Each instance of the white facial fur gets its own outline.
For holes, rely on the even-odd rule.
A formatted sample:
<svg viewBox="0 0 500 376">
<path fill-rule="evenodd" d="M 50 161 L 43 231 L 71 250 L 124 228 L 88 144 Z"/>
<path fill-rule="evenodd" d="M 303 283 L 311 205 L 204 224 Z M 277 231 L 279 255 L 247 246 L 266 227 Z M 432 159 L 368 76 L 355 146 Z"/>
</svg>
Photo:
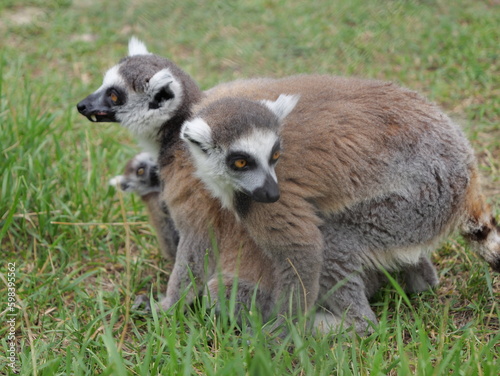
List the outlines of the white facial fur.
<svg viewBox="0 0 500 376">
<path fill-rule="evenodd" d="M 157 157 L 159 150 L 159 145 L 156 137 L 161 126 L 164 122 L 172 117 L 182 102 L 183 98 L 183 92 L 181 83 L 175 79 L 168 68 L 163 69 L 157 72 L 150 80 L 144 92 L 136 92 L 131 90 L 123 78 L 119 73 L 120 65 L 117 65 L 108 70 L 104 76 L 103 85 L 95 92 L 103 92 L 112 86 L 124 88 L 127 93 L 127 100 L 125 104 L 117 108 L 115 115 L 117 120 L 135 136 L 143 150 L 148 151 Z M 164 102 L 158 109 L 150 109 L 149 104 L 160 90 L 167 85 L 175 94 L 174 98 Z"/>
<path fill-rule="evenodd" d="M 213 196 L 221 200 L 222 206 L 227 208 L 232 206 L 234 190 L 232 182 L 227 173 L 227 169 L 224 162 L 225 154 L 221 149 L 217 149 L 213 147 L 212 132 L 208 124 L 200 117 L 184 123 L 181 130 L 181 139 L 186 142 L 194 161 L 196 169 L 196 176 L 202 180 Z"/>
<path fill-rule="evenodd" d="M 238 139 L 226 149 L 214 143 L 210 126 L 201 118 L 196 118 L 185 123 L 181 131 L 181 138 L 187 143 L 196 167 L 196 176 L 202 180 L 212 195 L 220 200 L 223 207 L 228 208 L 233 208 L 234 194 L 237 190 L 251 192 L 258 188 L 263 186 L 268 174 L 277 182 L 274 166 L 269 161 L 274 146 L 279 137 L 273 130 L 256 129 L 244 137 Z M 257 167 L 251 170 L 239 172 L 234 171 L 227 166 L 226 157 L 230 152 L 243 152 L 251 156 L 256 161 Z"/>
<path fill-rule="evenodd" d="M 124 179 L 124 176 L 122 175 L 117 175 L 109 180 L 109 185 L 117 187 L 119 187 L 121 183 Z"/>
<path fill-rule="evenodd" d="M 170 119 L 178 108 L 182 102 L 183 94 L 181 83 L 176 80 L 172 75 L 169 69 L 166 68 L 159 71 L 151 78 L 147 87 L 144 93 L 128 91 L 128 95 L 127 102 L 117 111 L 116 116 L 122 125 L 129 130 L 140 139 L 150 140 L 155 139 L 159 129 L 166 119 Z M 149 105 L 159 90 L 168 85 L 175 95 L 174 98 L 165 102 L 162 106 L 157 109 L 150 109 Z"/>
<path fill-rule="evenodd" d="M 111 68 L 106 72 L 104 76 L 102 85 L 100 86 L 96 92 L 96 93 L 99 92 L 103 91 L 112 86 L 117 86 L 124 87 L 125 85 L 125 81 L 124 81 L 122 76 L 118 73 L 120 65 L 116 65 Z"/>
<path fill-rule="evenodd" d="M 279 139 L 279 136 L 271 130 L 257 129 L 245 137 L 238 139 L 230 148 L 229 152 L 234 151 L 244 151 L 253 157 L 257 162 L 260 168 L 255 171 L 255 172 L 243 174 L 238 182 L 239 187 L 251 191 L 262 186 L 263 185 L 267 174 L 271 175 L 274 181 L 277 182 L 277 178 L 275 172 L 274 165 L 270 165 L 270 158 L 274 146 Z"/>
</svg>

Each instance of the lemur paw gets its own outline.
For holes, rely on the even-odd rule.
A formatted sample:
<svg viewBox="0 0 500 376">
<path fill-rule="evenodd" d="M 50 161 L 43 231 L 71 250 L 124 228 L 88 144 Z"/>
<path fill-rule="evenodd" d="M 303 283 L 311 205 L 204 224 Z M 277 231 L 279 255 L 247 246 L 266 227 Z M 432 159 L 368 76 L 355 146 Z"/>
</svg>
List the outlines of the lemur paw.
<svg viewBox="0 0 500 376">
<path fill-rule="evenodd" d="M 132 310 L 145 312 L 146 313 L 150 313 L 152 310 L 150 301 L 149 297 L 145 294 L 140 294 L 142 295 L 137 295 L 132 306 Z"/>
</svg>

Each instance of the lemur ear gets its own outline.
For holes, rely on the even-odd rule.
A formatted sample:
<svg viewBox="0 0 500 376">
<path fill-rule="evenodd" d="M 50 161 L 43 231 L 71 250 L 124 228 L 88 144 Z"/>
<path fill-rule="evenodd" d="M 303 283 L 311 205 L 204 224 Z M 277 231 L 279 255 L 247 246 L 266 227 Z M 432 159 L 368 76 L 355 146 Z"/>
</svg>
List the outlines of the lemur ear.
<svg viewBox="0 0 500 376">
<path fill-rule="evenodd" d="M 161 107 L 165 102 L 176 97 L 176 96 L 180 96 L 181 87 L 179 83 L 171 74 L 169 69 L 165 68 L 156 73 L 149 81 L 147 92 L 150 99 L 149 105 L 149 109 L 157 109 Z"/>
<path fill-rule="evenodd" d="M 206 153 L 213 148 L 213 144 L 211 132 L 211 129 L 207 123 L 201 118 L 196 118 L 190 121 L 186 121 L 183 125 L 181 131 L 181 139 L 185 141 L 189 146 L 200 150 L 205 153 Z"/>
<path fill-rule="evenodd" d="M 294 109 L 300 98 L 300 95 L 293 95 L 281 94 L 275 101 L 263 100 L 260 102 L 271 110 L 278 118 L 281 121 Z"/>
<path fill-rule="evenodd" d="M 131 37 L 129 41 L 128 47 L 129 51 L 129 56 L 138 55 L 143 55 L 150 54 L 147 49 L 145 44 L 141 41 L 135 37 Z"/>
</svg>

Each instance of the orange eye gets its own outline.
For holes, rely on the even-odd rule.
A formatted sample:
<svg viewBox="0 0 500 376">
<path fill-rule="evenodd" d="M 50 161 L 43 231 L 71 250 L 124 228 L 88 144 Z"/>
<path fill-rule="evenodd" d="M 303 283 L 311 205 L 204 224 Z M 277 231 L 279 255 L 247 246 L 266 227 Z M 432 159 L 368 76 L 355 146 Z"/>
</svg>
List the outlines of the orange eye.
<svg viewBox="0 0 500 376">
<path fill-rule="evenodd" d="M 243 159 L 239 159 L 234 162 L 234 166 L 239 169 L 244 168 L 247 164 L 247 160 Z"/>
<path fill-rule="evenodd" d="M 118 96 L 113 92 L 111 92 L 109 98 L 110 96 L 111 101 L 116 104 L 118 101 Z"/>
<path fill-rule="evenodd" d="M 142 176 L 145 172 L 145 169 L 141 167 L 141 168 L 138 169 L 136 173 L 137 173 L 138 176 Z"/>
<path fill-rule="evenodd" d="M 279 151 L 275 151 L 272 156 L 272 159 L 275 160 L 279 159 L 279 158 L 281 154 L 281 152 Z"/>
</svg>

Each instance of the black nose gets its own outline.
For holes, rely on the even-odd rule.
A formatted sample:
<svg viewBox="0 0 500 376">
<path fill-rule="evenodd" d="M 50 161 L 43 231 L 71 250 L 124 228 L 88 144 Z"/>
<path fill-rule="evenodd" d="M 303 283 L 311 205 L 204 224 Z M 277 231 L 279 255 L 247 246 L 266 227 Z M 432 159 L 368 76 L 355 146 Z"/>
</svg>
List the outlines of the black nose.
<svg viewBox="0 0 500 376">
<path fill-rule="evenodd" d="M 86 112 L 85 111 L 87 107 L 87 104 L 85 103 L 86 101 L 84 100 L 82 101 L 77 104 L 77 108 L 80 113 Z"/>
<path fill-rule="evenodd" d="M 280 195 L 279 191 L 268 191 L 262 188 L 259 188 L 253 192 L 252 197 L 255 201 L 265 203 L 273 203 L 277 201 L 280 197 Z"/>
<path fill-rule="evenodd" d="M 252 199 L 258 202 L 267 203 L 271 203 L 275 202 L 280 198 L 280 194 L 279 187 L 277 183 L 271 176 L 268 176 L 263 186 L 258 188 L 253 191 L 251 195 Z"/>
</svg>

